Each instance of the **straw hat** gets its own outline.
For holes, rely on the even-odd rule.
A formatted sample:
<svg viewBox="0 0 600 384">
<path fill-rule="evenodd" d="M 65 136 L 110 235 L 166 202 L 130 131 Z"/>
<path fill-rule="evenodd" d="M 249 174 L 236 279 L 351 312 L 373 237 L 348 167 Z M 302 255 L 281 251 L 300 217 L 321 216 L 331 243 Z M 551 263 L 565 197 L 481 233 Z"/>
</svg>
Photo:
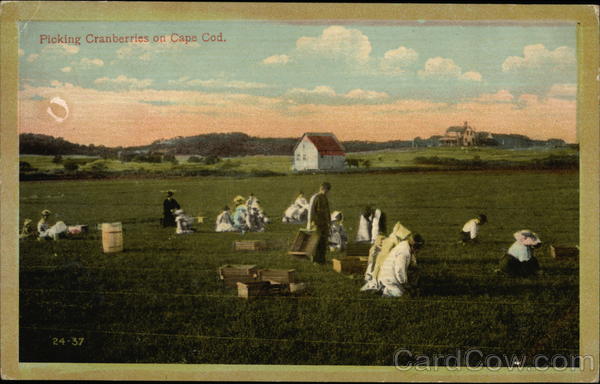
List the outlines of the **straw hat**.
<svg viewBox="0 0 600 384">
<path fill-rule="evenodd" d="M 48 209 L 44 209 L 41 213 L 42 216 L 47 216 L 51 215 L 52 212 L 49 210 Z"/>
<path fill-rule="evenodd" d="M 32 223 L 32 220 L 28 218 L 27 217 L 24 221 L 24 225 L 27 225 Z"/>
<path fill-rule="evenodd" d="M 233 200 L 233 202 L 237 204 L 239 203 L 243 203 L 245 200 L 243 196 L 240 195 L 236 196 Z"/>
</svg>

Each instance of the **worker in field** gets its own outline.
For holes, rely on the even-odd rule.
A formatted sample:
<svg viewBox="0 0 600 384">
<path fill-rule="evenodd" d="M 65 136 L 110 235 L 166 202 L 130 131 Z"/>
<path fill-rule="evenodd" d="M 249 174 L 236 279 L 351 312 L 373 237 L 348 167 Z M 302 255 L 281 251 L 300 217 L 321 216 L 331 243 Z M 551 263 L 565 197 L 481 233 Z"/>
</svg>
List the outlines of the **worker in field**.
<svg viewBox="0 0 600 384">
<path fill-rule="evenodd" d="M 41 213 L 41 218 L 38 222 L 37 228 L 38 234 L 38 240 L 47 239 L 58 240 L 68 229 L 66 225 L 63 221 L 57 221 L 54 225 L 50 225 L 49 219 L 52 213 L 50 210 L 44 209 Z"/>
<path fill-rule="evenodd" d="M 356 239 L 357 242 L 367 242 L 374 243 L 379 234 L 384 234 L 387 232 L 386 225 L 386 215 L 380 209 L 369 206 L 366 206 L 360 216 L 358 229 Z"/>
<path fill-rule="evenodd" d="M 173 198 L 174 192 L 172 191 L 167 191 L 166 198 L 163 203 L 163 219 L 162 221 L 163 227 L 175 227 L 176 223 L 174 213 L 174 211 L 181 208 L 178 202 Z"/>
<path fill-rule="evenodd" d="M 33 222 L 31 219 L 27 218 L 24 221 L 22 229 L 19 236 L 20 239 L 25 239 L 34 237 L 38 234 L 33 226 Z"/>
<path fill-rule="evenodd" d="M 246 205 L 248 209 L 249 209 L 253 208 L 258 201 L 257 197 L 251 192 L 246 202 Z"/>
<path fill-rule="evenodd" d="M 339 211 L 334 211 L 331 215 L 331 221 L 329 239 L 329 250 L 333 252 L 336 251 L 342 251 L 346 249 L 347 240 L 347 235 L 343 226 L 343 214 Z"/>
<path fill-rule="evenodd" d="M 538 235 L 530 230 L 521 230 L 513 234 L 515 241 L 508 250 L 506 254 L 502 258 L 500 262 L 500 268 L 496 272 L 503 272 L 512 276 L 529 276 L 535 274 L 542 274 L 538 262 L 534 255 L 534 249 L 539 248 L 542 243 Z"/>
<path fill-rule="evenodd" d="M 329 235 L 330 231 L 331 217 L 327 195 L 331 189 L 331 183 L 325 182 L 321 184 L 319 191 L 311 197 L 309 204 L 309 209 L 307 227 L 309 230 L 313 230 L 319 235 L 319 239 L 312 262 L 323 264 L 326 260 L 325 256 L 327 251 Z"/>
<path fill-rule="evenodd" d="M 263 211 L 259 201 L 254 199 L 252 206 L 248 206 L 248 218 L 247 220 L 248 230 L 254 232 L 264 232 L 266 228 L 265 226 L 269 223 L 269 219 L 265 212 Z"/>
<path fill-rule="evenodd" d="M 190 216 L 185 214 L 185 213 L 182 209 L 178 209 L 173 212 L 175 217 L 176 227 L 176 234 L 187 234 L 195 232 L 193 228 L 193 224 L 194 218 Z"/>
<path fill-rule="evenodd" d="M 235 204 L 235 209 L 233 215 L 233 221 L 235 230 L 244 233 L 248 230 L 248 209 L 245 203 L 246 201 L 243 196 L 237 195 L 233 200 L 234 206 Z"/>
<path fill-rule="evenodd" d="M 399 222 L 397 222 L 389 236 L 378 235 L 370 250 L 368 264 L 365 273 L 365 284 L 360 291 L 371 290 L 379 291 L 383 288 L 379 280 L 379 275 L 383 264 L 393 249 L 399 244 L 404 241 L 408 241 L 409 243 L 413 243 L 413 233 Z M 416 257 L 413 262 L 416 266 Z"/>
<path fill-rule="evenodd" d="M 287 208 L 284 214 L 282 221 L 283 223 L 300 224 L 304 223 L 306 221 L 308 213 L 309 205 L 302 191 L 300 191 L 294 202 Z"/>
<path fill-rule="evenodd" d="M 226 205 L 218 216 L 216 220 L 216 225 L 215 232 L 231 232 L 236 231 L 233 220 L 230 208 Z"/>
<path fill-rule="evenodd" d="M 487 216 L 484 214 L 480 214 L 475 218 L 471 219 L 464 224 L 461 233 L 461 238 L 460 242 L 464 245 L 471 242 L 476 242 L 477 237 L 480 227 L 481 226 L 487 223 Z"/>
</svg>

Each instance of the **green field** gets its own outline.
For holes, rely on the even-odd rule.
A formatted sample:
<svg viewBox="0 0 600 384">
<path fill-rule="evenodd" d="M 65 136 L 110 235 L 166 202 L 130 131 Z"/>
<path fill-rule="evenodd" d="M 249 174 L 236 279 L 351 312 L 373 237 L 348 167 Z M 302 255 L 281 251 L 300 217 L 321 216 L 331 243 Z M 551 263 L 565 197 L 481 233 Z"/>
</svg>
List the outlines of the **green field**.
<svg viewBox="0 0 600 384">
<path fill-rule="evenodd" d="M 84 238 L 52 242 L 22 241 L 20 247 L 20 361 L 171 363 L 391 365 L 397 348 L 430 355 L 477 348 L 485 354 L 576 355 L 579 346 L 578 263 L 573 260 L 556 260 L 548 257 L 549 244 L 578 244 L 579 203 L 578 172 L 563 172 L 476 172 L 333 175 L 299 175 L 253 178 L 208 177 L 165 180 L 160 179 L 25 182 L 20 185 L 20 222 L 28 217 L 37 222 L 41 209 L 48 208 L 57 214 L 53 218 L 71 224 L 88 224 L 93 230 Z M 345 226 L 351 238 L 355 235 L 359 212 L 366 203 L 373 203 L 387 213 L 389 228 L 397 221 L 422 234 L 427 244 L 419 254 L 420 294 L 390 300 L 358 291 L 363 281 L 333 272 L 330 263 L 323 267 L 285 254 L 298 226 L 280 223 L 281 214 L 300 189 L 311 194 L 323 180 L 331 181 L 330 207 L 346 214 Z M 296 296 L 272 297 L 249 302 L 236 297 L 236 292 L 219 284 L 216 269 L 226 263 L 256 264 L 265 268 L 295 268 L 300 281 L 308 283 L 308 291 Z M 266 233 L 213 234 L 213 222 L 221 207 L 238 194 L 247 195 L 254 192 L 273 221 Z M 512 244 L 512 232 L 527 228 L 538 232 L 545 245 L 536 253 L 545 274 L 530 278 L 510 278 L 492 273 L 501 255 Z M 158 226 L 165 189 L 176 189 L 176 198 L 188 213 L 209 216 L 209 223 L 199 226 L 201 232 L 177 237 L 172 230 Z M 123 221 L 125 252 L 103 255 L 97 223 Z M 487 214 L 490 222 L 482 228 L 480 244 L 464 247 L 456 243 L 461 225 L 480 211 Z M 272 249 L 262 252 L 233 252 L 232 241 L 240 239 L 267 239 Z"/>
<path fill-rule="evenodd" d="M 391 150 L 348 154 L 347 158 L 368 160 L 371 168 L 401 168 L 412 167 L 431 168 L 431 165 L 416 164 L 415 157 L 432 157 L 449 158 L 461 160 L 470 160 L 477 157 L 483 161 L 509 161 L 515 164 L 526 164 L 534 160 L 544 159 L 550 156 L 578 156 L 578 150 L 571 148 L 543 148 L 503 149 L 490 147 L 462 148 L 440 147 L 430 148 L 408 148 L 404 150 Z M 156 163 L 134 162 L 124 162 L 113 159 L 104 160 L 98 158 L 78 156 L 64 156 L 64 159 L 72 158 L 79 163 L 81 171 L 91 171 L 97 163 L 105 164 L 107 172 L 140 171 L 161 173 L 177 170 L 192 171 L 196 170 L 254 172 L 258 170 L 288 174 L 292 174 L 292 156 L 249 156 L 237 158 L 226 158 L 214 165 L 187 162 L 188 155 L 177 156 L 178 164 L 174 165 L 169 162 Z M 27 162 L 33 167 L 43 172 L 51 172 L 64 169 L 62 163 L 52 163 L 53 156 L 43 156 L 21 155 L 19 160 Z"/>
</svg>

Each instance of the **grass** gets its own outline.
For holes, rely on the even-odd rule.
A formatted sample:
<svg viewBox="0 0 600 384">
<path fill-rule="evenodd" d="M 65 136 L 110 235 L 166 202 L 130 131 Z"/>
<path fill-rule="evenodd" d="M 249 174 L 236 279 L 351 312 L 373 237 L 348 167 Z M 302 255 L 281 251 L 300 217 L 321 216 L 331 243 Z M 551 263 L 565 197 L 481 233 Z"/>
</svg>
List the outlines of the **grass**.
<svg viewBox="0 0 600 384">
<path fill-rule="evenodd" d="M 20 361 L 269 364 L 392 365 L 395 350 L 400 348 L 431 355 L 478 348 L 484 353 L 571 355 L 578 351 L 578 262 L 571 260 L 554 260 L 547 255 L 549 244 L 578 244 L 578 172 L 564 172 L 467 172 L 366 175 L 293 175 L 281 177 L 245 178 L 210 177 L 164 180 L 118 180 L 25 182 L 20 187 L 20 221 L 28 217 L 37 221 L 40 210 L 47 208 L 56 213 L 54 218 L 72 224 L 89 224 L 92 230 L 85 238 L 52 242 L 22 241 L 20 247 Z M 333 272 L 331 265 L 321 266 L 286 255 L 286 250 L 299 226 L 282 224 L 279 217 L 300 189 L 311 194 L 325 178 L 333 184 L 330 207 L 346 214 L 345 229 L 354 237 L 360 209 L 369 201 L 386 211 L 390 228 L 397 220 L 423 235 L 427 244 L 419 255 L 421 295 L 388 300 L 358 291 L 363 281 Z M 223 287 L 217 279 L 217 267 L 229 263 L 255 264 L 267 268 L 293 268 L 309 288 L 303 295 L 248 302 L 237 298 L 235 290 Z M 254 191 L 273 220 L 266 233 L 214 234 L 212 224 L 221 207 L 238 194 L 247 195 Z M 546 245 L 536 254 L 546 274 L 532 278 L 508 278 L 491 272 L 512 241 L 512 232 L 526 228 L 537 231 Z M 175 197 L 187 212 L 210 217 L 207 224 L 200 225 L 200 233 L 176 237 L 174 230 L 158 227 L 165 189 L 176 189 Z M 95 223 L 123 221 L 125 252 L 104 255 Z M 456 244 L 461 224 L 481 211 L 491 220 L 482 228 L 480 244 L 464 247 Z M 267 240 L 272 249 L 262 252 L 233 252 L 232 241 L 242 238 Z M 68 345 L 72 337 L 85 338 L 81 346 Z"/>
<path fill-rule="evenodd" d="M 443 158 L 452 158 L 460 160 L 470 160 L 477 156 L 483 161 L 509 161 L 524 164 L 533 160 L 546 158 L 551 155 L 560 156 L 577 156 L 578 150 L 569 148 L 540 148 L 518 149 L 501 149 L 489 147 L 473 148 L 460 148 L 437 147 L 433 148 L 412 148 L 404 150 L 394 150 L 348 154 L 348 158 L 358 158 L 370 161 L 370 168 L 398 168 L 417 167 L 425 169 L 437 167 L 431 165 L 415 163 L 415 158 L 437 156 Z M 188 156 L 179 156 L 179 164 L 174 165 L 169 162 L 155 163 L 133 162 L 123 162 L 112 159 L 104 160 L 88 158 L 65 156 L 64 159 L 74 158 L 80 165 L 80 171 L 93 171 L 94 161 L 101 162 L 107 166 L 107 172 L 142 171 L 161 173 L 177 170 L 182 171 L 195 171 L 199 170 L 220 171 L 234 171 L 253 174 L 257 171 L 270 171 L 285 174 L 292 174 L 291 164 L 292 156 L 249 156 L 241 158 L 227 158 L 220 162 L 213 165 L 186 162 Z M 40 156 L 22 155 L 19 160 L 28 162 L 33 167 L 42 172 L 49 172 L 62 170 L 64 165 L 52 163 L 53 156 Z"/>
</svg>

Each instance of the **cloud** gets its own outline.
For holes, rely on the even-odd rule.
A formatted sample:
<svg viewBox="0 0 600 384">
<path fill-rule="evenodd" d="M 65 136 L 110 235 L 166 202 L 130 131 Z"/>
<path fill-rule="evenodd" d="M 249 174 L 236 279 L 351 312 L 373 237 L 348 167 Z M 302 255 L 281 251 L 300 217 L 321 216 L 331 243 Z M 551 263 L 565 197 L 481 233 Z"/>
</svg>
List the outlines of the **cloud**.
<svg viewBox="0 0 600 384">
<path fill-rule="evenodd" d="M 192 42 L 187 44 L 166 42 L 168 43 L 127 43 L 116 50 L 117 59 L 127 59 L 136 58 L 143 61 L 149 61 L 158 55 L 167 52 L 196 48 L 200 47 L 200 44 L 196 42 Z M 167 39 L 171 38 L 167 35 Z"/>
<path fill-rule="evenodd" d="M 243 90 L 252 89 L 263 89 L 269 87 L 269 85 L 264 83 L 254 82 L 238 81 L 234 81 L 222 79 L 212 79 L 208 80 L 194 79 L 190 79 L 188 76 L 178 78 L 177 80 L 169 80 L 168 83 L 170 85 L 182 86 L 187 87 L 195 87 L 195 86 L 207 88 L 223 88 Z"/>
<path fill-rule="evenodd" d="M 104 62 L 102 59 L 96 58 L 92 59 L 88 58 L 83 58 L 77 63 L 80 67 L 84 68 L 99 67 L 104 66 Z"/>
<path fill-rule="evenodd" d="M 269 65 L 283 65 L 289 63 L 291 60 L 290 56 L 283 54 L 279 54 L 281 55 L 275 55 L 265 58 L 262 62 L 262 64 Z"/>
<path fill-rule="evenodd" d="M 77 54 L 79 51 L 79 47 L 75 45 L 63 44 L 54 44 L 50 45 L 46 45 L 41 52 L 44 54 L 51 54 L 63 56 Z"/>
<path fill-rule="evenodd" d="M 293 88 L 287 91 L 285 95 L 288 99 L 295 102 L 313 104 L 311 103 L 324 104 L 335 104 L 370 102 L 386 99 L 390 97 L 387 93 L 360 89 L 354 89 L 344 94 L 338 94 L 331 86 L 317 86 L 312 89 L 298 88 Z"/>
<path fill-rule="evenodd" d="M 41 56 L 38 54 L 31 54 L 26 58 L 27 62 L 32 62 L 38 59 Z"/>
<path fill-rule="evenodd" d="M 67 67 L 63 67 L 61 70 L 62 72 L 67 73 L 72 71 L 72 67 L 70 66 L 65 66 Z"/>
<path fill-rule="evenodd" d="M 57 88 L 74 88 L 74 86 L 72 83 L 66 82 L 64 83 L 57 80 L 53 80 L 49 82 L 51 86 Z"/>
<path fill-rule="evenodd" d="M 101 85 L 107 85 L 119 87 L 123 87 L 131 89 L 136 89 L 149 87 L 154 81 L 150 79 L 142 79 L 130 78 L 124 75 L 120 75 L 113 79 L 106 77 L 99 78 L 94 81 L 94 84 Z"/>
<path fill-rule="evenodd" d="M 528 107 L 529 106 L 534 106 L 538 104 L 539 104 L 539 98 L 537 95 L 531 94 L 522 94 L 518 99 L 517 101 L 520 106 Z"/>
<path fill-rule="evenodd" d="M 577 92 L 577 84 L 554 84 L 550 89 L 548 93 L 548 97 L 575 97 Z"/>
<path fill-rule="evenodd" d="M 514 96 L 507 90 L 500 90 L 495 93 L 482 93 L 479 97 L 472 99 L 472 100 L 484 103 L 506 102 L 510 102 L 514 100 Z"/>
<path fill-rule="evenodd" d="M 349 99 L 364 100 L 370 100 L 385 99 L 390 96 L 385 92 L 370 91 L 366 90 L 358 89 L 354 89 L 342 96 Z"/>
<path fill-rule="evenodd" d="M 478 72 L 472 71 L 468 71 L 470 72 L 463 73 L 460 77 L 461 79 L 466 80 L 474 81 L 478 81 L 478 82 L 482 80 L 482 75 Z"/>
<path fill-rule="evenodd" d="M 296 42 L 295 55 L 339 60 L 349 63 L 360 64 L 366 64 L 369 60 L 369 56 L 372 49 L 371 44 L 367 36 L 357 29 L 351 29 L 340 26 L 331 26 L 323 30 L 321 36 L 315 37 L 300 37 Z"/>
<path fill-rule="evenodd" d="M 207 92 L 195 90 L 160 90 L 149 88 L 142 89 L 110 90 L 86 88 L 55 82 L 55 86 L 35 87 L 25 83 L 19 91 L 19 132 L 50 134 L 77 142 L 110 145 L 143 145 L 163 137 L 186 136 L 207 133 L 240 131 L 259 136 L 300 137 L 305 131 L 334 131 L 342 140 L 374 140 L 411 139 L 416 136 L 427 137 L 434 134 L 443 134 L 448 126 L 467 120 L 478 129 L 498 133 L 515 133 L 537 138 L 559 137 L 571 142 L 576 139 L 576 101 L 556 98 L 540 99 L 533 95 L 524 95 L 518 99 L 527 104 L 520 106 L 515 103 L 485 103 L 470 101 L 466 103 L 436 103 L 429 100 L 386 99 L 376 102 L 354 102 L 349 97 L 362 92 L 334 93 L 341 103 L 321 104 L 290 103 L 285 94 L 281 97 L 268 97 L 239 93 Z M 57 96 L 62 97 L 72 108 L 72 114 L 59 127 L 47 114 L 43 103 Z M 320 94 L 332 94 L 333 88 L 324 86 L 304 90 Z"/>
<path fill-rule="evenodd" d="M 293 96 L 295 95 L 299 95 L 303 96 L 307 95 L 311 96 L 314 95 L 319 96 L 334 97 L 338 95 L 333 88 L 328 86 L 317 86 L 312 90 L 301 88 L 295 88 L 288 90 L 287 95 Z"/>
<path fill-rule="evenodd" d="M 427 59 L 423 70 L 418 70 L 418 75 L 422 78 L 435 78 L 439 79 L 444 78 L 452 78 L 470 81 L 481 81 L 482 77 L 480 73 L 471 71 L 463 73 L 461 67 L 456 64 L 452 59 L 439 57 Z"/>
<path fill-rule="evenodd" d="M 385 72 L 400 73 L 405 72 L 406 68 L 407 67 L 415 63 L 418 58 L 418 54 L 415 50 L 401 46 L 399 48 L 387 51 L 384 55 L 380 62 L 380 68 Z"/>
<path fill-rule="evenodd" d="M 557 70 L 561 70 L 575 65 L 576 61 L 575 53 L 574 49 L 565 46 L 559 47 L 552 51 L 549 50 L 542 44 L 531 45 L 525 46 L 523 50 L 523 56 L 510 56 L 506 58 L 502 65 L 503 72 L 511 72 L 526 69 Z"/>
</svg>

